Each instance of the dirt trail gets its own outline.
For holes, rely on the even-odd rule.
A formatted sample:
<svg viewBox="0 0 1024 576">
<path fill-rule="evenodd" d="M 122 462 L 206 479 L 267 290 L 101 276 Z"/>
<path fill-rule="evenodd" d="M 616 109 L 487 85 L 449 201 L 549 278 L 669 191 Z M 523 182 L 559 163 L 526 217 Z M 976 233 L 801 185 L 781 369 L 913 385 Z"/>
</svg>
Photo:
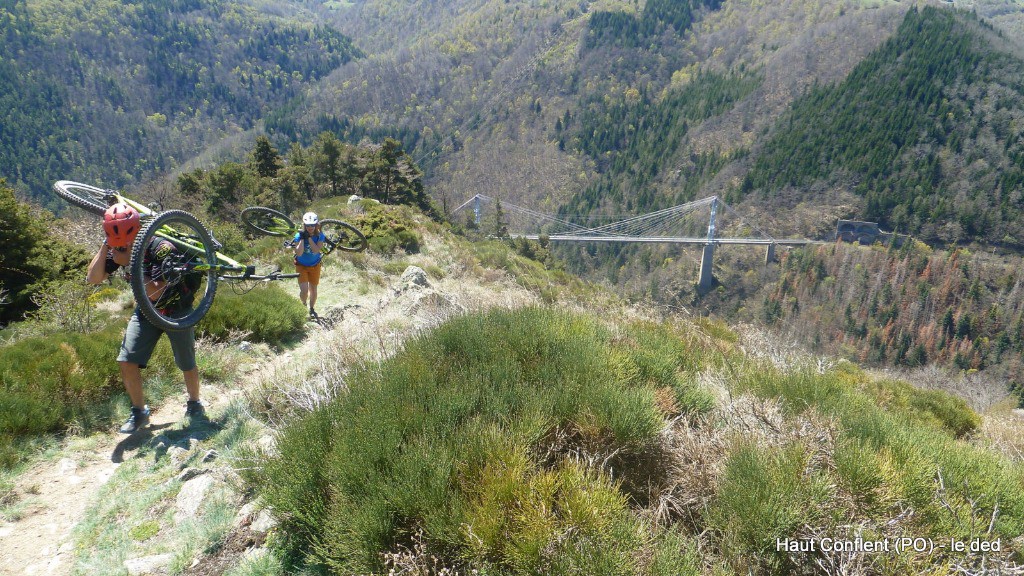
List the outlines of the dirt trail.
<svg viewBox="0 0 1024 576">
<path fill-rule="evenodd" d="M 150 426 L 132 435 L 110 434 L 97 434 L 65 449 L 60 460 L 39 463 L 20 476 L 16 484 L 15 493 L 23 505 L 17 521 L 0 523 L 0 575 L 63 575 L 71 573 L 73 556 L 72 531 L 100 489 L 111 477 L 123 461 L 130 458 L 137 449 L 147 444 L 164 429 L 177 425 L 183 417 L 184 405 L 170 401 L 152 411 Z M 216 409 L 219 402 L 208 386 L 204 400 L 210 409 Z"/>
</svg>

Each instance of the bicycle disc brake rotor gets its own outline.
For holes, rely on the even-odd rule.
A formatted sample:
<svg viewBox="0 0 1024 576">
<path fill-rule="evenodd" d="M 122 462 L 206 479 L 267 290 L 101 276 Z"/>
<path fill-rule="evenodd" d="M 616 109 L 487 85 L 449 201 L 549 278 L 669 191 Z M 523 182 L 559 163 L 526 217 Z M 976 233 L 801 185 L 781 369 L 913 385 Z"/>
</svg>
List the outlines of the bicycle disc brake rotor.
<svg viewBox="0 0 1024 576">
<path fill-rule="evenodd" d="M 159 265 L 160 279 L 164 281 L 169 287 L 177 284 L 182 281 L 187 270 L 187 265 L 189 260 L 189 256 L 185 254 L 173 254 L 166 257 Z"/>
</svg>

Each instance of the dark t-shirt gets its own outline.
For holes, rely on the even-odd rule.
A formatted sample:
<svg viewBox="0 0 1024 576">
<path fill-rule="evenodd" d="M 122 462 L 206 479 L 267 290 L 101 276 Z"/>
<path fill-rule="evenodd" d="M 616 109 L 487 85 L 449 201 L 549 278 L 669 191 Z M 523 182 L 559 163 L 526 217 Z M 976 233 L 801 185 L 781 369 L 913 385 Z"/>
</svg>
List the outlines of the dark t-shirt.
<svg viewBox="0 0 1024 576">
<path fill-rule="evenodd" d="M 157 309 L 175 308 L 174 309 L 191 307 L 195 294 L 201 283 L 202 277 L 199 273 L 184 275 L 168 284 L 164 292 L 154 304 Z M 162 267 L 168 258 L 177 258 L 181 253 L 170 241 L 155 237 L 150 241 L 143 254 L 143 273 L 145 277 L 154 280 L 164 280 L 165 273 Z M 108 251 L 105 263 L 105 270 L 108 275 L 117 271 L 122 266 L 113 261 L 113 251 Z M 127 274 L 130 282 L 130 271 Z"/>
</svg>

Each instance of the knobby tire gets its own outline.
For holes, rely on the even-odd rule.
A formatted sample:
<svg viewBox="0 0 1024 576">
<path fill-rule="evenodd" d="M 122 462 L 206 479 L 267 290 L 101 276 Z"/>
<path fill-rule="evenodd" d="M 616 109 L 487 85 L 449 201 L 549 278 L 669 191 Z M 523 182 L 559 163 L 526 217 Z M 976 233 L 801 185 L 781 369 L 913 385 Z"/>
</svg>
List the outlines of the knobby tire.
<svg viewBox="0 0 1024 576">
<path fill-rule="evenodd" d="M 56 194 L 70 203 L 96 215 L 103 216 L 108 206 L 107 199 L 108 191 L 97 187 L 72 181 L 63 180 L 55 183 L 53 187 Z"/>
<path fill-rule="evenodd" d="M 262 207 L 251 207 L 244 209 L 241 213 L 241 219 L 246 228 L 254 232 L 265 235 L 276 236 L 290 236 L 294 233 L 295 225 L 288 216 L 283 213 L 273 209 Z M 273 228 L 269 227 L 272 223 Z"/>
<path fill-rule="evenodd" d="M 341 220 L 326 219 L 320 221 L 321 231 L 335 248 L 348 252 L 361 252 L 367 248 L 367 241 L 364 235 L 357 229 L 353 226 Z M 329 243 L 323 251 L 324 255 L 330 253 L 331 249 Z"/>
<path fill-rule="evenodd" d="M 212 305 L 217 287 L 217 273 L 215 267 L 218 263 L 213 240 L 208 230 L 190 213 L 178 210 L 171 210 L 162 213 L 145 225 L 137 237 L 133 246 L 130 265 L 131 285 L 137 305 L 147 320 L 163 330 L 186 330 L 198 323 L 207 313 Z M 202 272 L 191 272 L 202 276 L 201 284 L 197 290 L 191 309 L 164 315 L 148 297 L 147 286 L 152 281 L 146 278 L 144 267 L 144 256 L 146 248 L 158 232 L 173 237 L 172 242 L 178 250 L 178 255 L 173 258 L 175 268 L 189 269 L 194 266 L 207 265 L 214 267 Z M 185 281 L 186 273 L 168 268 L 170 264 L 165 261 L 164 276 L 169 285 Z"/>
</svg>

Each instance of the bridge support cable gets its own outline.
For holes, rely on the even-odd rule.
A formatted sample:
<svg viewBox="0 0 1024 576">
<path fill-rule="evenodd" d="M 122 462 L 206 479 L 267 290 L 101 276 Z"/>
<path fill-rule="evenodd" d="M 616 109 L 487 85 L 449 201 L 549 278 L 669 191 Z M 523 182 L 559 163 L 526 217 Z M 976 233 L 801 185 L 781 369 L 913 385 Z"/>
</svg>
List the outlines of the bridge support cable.
<svg viewBox="0 0 1024 576">
<path fill-rule="evenodd" d="M 703 246 L 697 289 L 702 294 L 712 290 L 716 283 L 713 275 L 714 253 L 717 246 L 725 244 L 762 245 L 766 246 L 765 265 L 774 261 L 777 245 L 795 246 L 816 243 L 810 240 L 776 239 L 757 226 L 749 222 L 716 196 L 706 198 L 645 214 L 630 216 L 618 221 L 596 226 L 585 226 L 530 209 L 508 203 L 501 203 L 503 218 L 520 218 L 520 222 L 502 222 L 513 236 L 536 240 L 542 237 L 561 242 L 608 242 L 696 244 Z M 497 200 L 481 194 L 477 194 L 452 212 L 456 213 L 472 204 L 476 221 L 480 223 L 482 212 L 486 206 L 497 205 Z"/>
</svg>

